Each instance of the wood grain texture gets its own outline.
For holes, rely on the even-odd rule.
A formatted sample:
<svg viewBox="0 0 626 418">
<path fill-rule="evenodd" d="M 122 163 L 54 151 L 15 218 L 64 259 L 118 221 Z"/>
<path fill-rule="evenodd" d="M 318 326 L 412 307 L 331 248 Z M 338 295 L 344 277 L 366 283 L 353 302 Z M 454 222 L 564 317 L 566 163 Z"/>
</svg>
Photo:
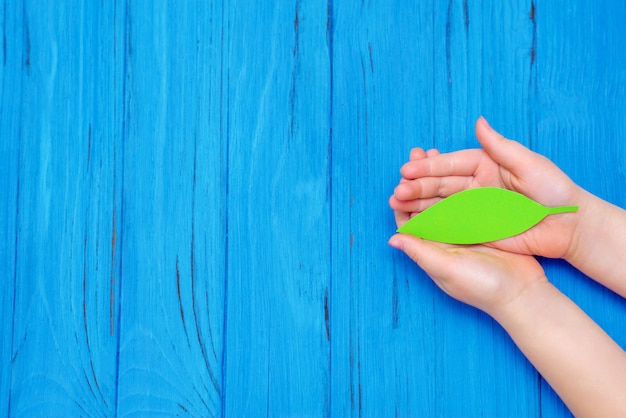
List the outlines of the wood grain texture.
<svg viewBox="0 0 626 418">
<path fill-rule="evenodd" d="M 23 75 L 24 48 L 22 42 L 16 42 L 11 49 L 7 43 L 3 43 L 2 52 L 2 64 L 0 68 L 1 85 L 0 112 L 0 154 L 4 160 L 0 167 L 0 278 L 1 282 L 0 303 L 0 314 L 2 318 L 0 325 L 0 415 L 7 416 L 10 402 L 13 347 L 13 331 L 15 304 L 15 291 L 18 237 L 20 150 L 21 137 L 20 122 L 21 112 L 14 107 L 21 106 L 21 86 Z M 3 39 L 23 39 L 22 10 L 9 9 L 4 14 L 2 25 Z"/>
<path fill-rule="evenodd" d="M 16 199 L 15 212 L 9 215 L 15 220 L 13 274 L 9 276 L 13 290 L 12 333 L 10 340 L 10 362 L 3 362 L 2 368 L 10 373 L 10 385 L 3 386 L 4 412 L 17 416 L 42 416 L 58 410 L 61 415 L 99 414 L 108 416 L 115 411 L 117 340 L 117 261 L 115 243 L 118 203 L 115 150 L 120 147 L 121 139 L 116 128 L 121 122 L 121 113 L 117 112 L 121 90 L 116 88 L 117 63 L 107 55 L 114 55 L 115 23 L 114 9 L 44 5 L 16 2 L 4 3 L 5 22 L 21 25 L 20 31 L 4 38 L 8 60 L 6 68 L 19 68 L 20 76 L 4 93 L 15 87 L 17 101 L 3 108 L 3 125 L 15 118 L 20 121 L 16 137 L 3 137 L 15 151 L 16 182 L 9 188 Z"/>
<path fill-rule="evenodd" d="M 478 146 L 473 133 L 474 120 L 483 113 L 497 129 L 555 160 L 576 181 L 600 197 L 626 207 L 626 106 L 625 5 L 617 0 L 600 4 L 578 1 L 471 2 L 463 0 L 395 5 L 365 1 L 196 1 L 170 2 L 135 0 L 73 4 L 5 0 L 0 11 L 2 32 L 0 78 L 0 209 L 0 416 L 528 416 L 565 417 L 571 414 L 494 320 L 447 297 L 412 263 L 385 244 L 395 228 L 387 200 L 399 178 L 398 170 L 413 146 L 449 151 Z M 560 261 L 542 260 L 550 279 L 595 319 L 622 347 L 626 347 L 626 303 Z"/>
<path fill-rule="evenodd" d="M 337 6 L 334 49 L 333 144 L 336 138 L 353 138 L 351 148 L 340 142 L 333 149 L 333 184 L 344 181 L 348 184 L 333 188 L 334 236 L 342 235 L 344 248 L 333 259 L 350 260 L 350 264 L 337 264 L 333 277 L 350 276 L 350 282 L 338 281 L 332 296 L 339 294 L 351 299 L 350 312 L 341 310 L 334 315 L 349 317 L 349 336 L 343 344 L 350 357 L 343 365 L 345 376 L 350 382 L 350 399 L 340 414 L 374 411 L 374 415 L 467 416 L 469 410 L 477 416 L 501 413 L 526 416 L 538 411 L 535 373 L 491 320 L 443 296 L 424 275 L 386 248 L 385 243 L 393 229 L 393 220 L 387 217 L 386 199 L 397 182 L 398 170 L 412 146 L 437 147 L 445 151 L 476 145 L 469 141 L 473 119 L 484 105 L 480 98 L 501 94 L 492 81 L 493 75 L 479 72 L 494 54 L 506 62 L 506 46 L 496 41 L 468 51 L 469 40 L 495 30 L 489 27 L 491 13 L 498 14 L 501 25 L 530 21 L 525 10 L 475 10 L 459 1 L 399 10 L 342 4 Z M 515 398 L 490 396 L 502 382 L 520 382 Z M 516 68 L 511 61 L 510 68 L 499 69 L 497 83 L 514 84 L 506 69 Z M 525 86 L 519 96 L 509 97 L 507 103 L 517 100 L 522 104 L 528 99 Z M 494 352 L 500 361 L 500 367 L 494 367 Z M 381 387 L 385 388 L 385 397 L 380 396 Z M 512 112 L 508 119 L 520 117 Z"/>
<path fill-rule="evenodd" d="M 258 2 L 253 4 L 245 1 L 229 3 L 227 12 L 229 28 L 227 48 L 228 143 L 228 268 L 226 340 L 224 413 L 228 416 L 252 416 L 265 414 L 285 416 L 319 416 L 328 414 L 330 401 L 329 341 L 331 337 L 328 322 L 330 274 L 330 167 L 329 144 L 330 119 L 329 106 L 330 91 L 329 52 L 327 41 L 327 10 L 325 2 Z"/>
<path fill-rule="evenodd" d="M 548 2 L 537 2 L 537 68 L 542 70 L 537 72 L 537 98 L 536 149 L 558 163 L 573 180 L 591 192 L 622 207 L 626 207 L 626 149 L 624 139 L 626 135 L 626 58 L 623 53 L 625 34 L 626 5 L 621 1 L 603 5 L 590 3 L 570 4 L 562 7 Z M 560 261 L 545 261 L 547 276 L 598 323 L 621 347 L 626 348 L 626 329 L 624 325 L 626 306 L 623 299 L 595 283 Z M 566 414 L 565 409 L 547 384 L 543 383 L 541 388 L 542 410 L 554 417 Z"/>
<path fill-rule="evenodd" d="M 163 2 L 130 2 L 125 11 L 126 33 L 123 50 L 126 58 L 124 93 L 123 203 L 121 252 L 122 258 L 118 401 L 118 413 L 122 415 L 163 414 L 182 414 L 196 416 L 215 416 L 221 413 L 222 378 L 225 238 L 226 218 L 224 146 L 222 132 L 221 91 L 222 87 L 221 6 L 211 3 L 186 3 L 173 7 Z"/>
</svg>

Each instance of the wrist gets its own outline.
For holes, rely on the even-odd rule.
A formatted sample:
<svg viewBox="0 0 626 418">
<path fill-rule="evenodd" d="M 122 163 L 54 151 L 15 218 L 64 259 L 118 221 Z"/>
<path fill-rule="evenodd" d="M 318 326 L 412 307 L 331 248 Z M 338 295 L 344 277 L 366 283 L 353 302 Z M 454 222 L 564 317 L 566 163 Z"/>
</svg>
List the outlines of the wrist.
<svg viewBox="0 0 626 418">
<path fill-rule="evenodd" d="M 507 330 L 516 323 L 527 323 L 532 325 L 535 319 L 536 313 L 540 311 L 544 304 L 549 302 L 559 291 L 548 281 L 545 275 L 543 277 L 528 283 L 515 295 L 506 300 L 496 305 L 490 307 L 486 312 Z"/>
<path fill-rule="evenodd" d="M 589 249 L 585 245 L 589 241 L 590 231 L 592 232 L 596 227 L 592 224 L 597 217 L 602 217 L 602 206 L 604 202 L 600 199 L 592 194 L 581 188 L 580 187 L 579 200 L 577 203 L 579 207 L 573 222 L 570 242 L 562 258 L 578 268 L 584 263 Z"/>
</svg>

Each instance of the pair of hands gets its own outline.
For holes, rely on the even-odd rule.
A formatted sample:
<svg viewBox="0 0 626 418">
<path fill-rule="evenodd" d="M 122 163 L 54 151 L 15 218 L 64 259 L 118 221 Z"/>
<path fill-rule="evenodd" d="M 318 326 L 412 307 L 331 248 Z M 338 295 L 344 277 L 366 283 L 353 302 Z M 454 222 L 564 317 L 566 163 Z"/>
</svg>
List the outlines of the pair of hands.
<svg viewBox="0 0 626 418">
<path fill-rule="evenodd" d="M 419 148 L 411 150 L 410 160 L 401 169 L 402 178 L 389 201 L 399 227 L 416 214 L 449 195 L 470 188 L 490 186 L 504 188 L 521 193 L 546 206 L 580 205 L 579 213 L 551 215 L 525 233 L 503 240 L 476 246 L 459 246 L 430 242 L 404 234 L 393 235 L 388 244 L 402 250 L 426 271 L 439 287 L 454 298 L 491 313 L 513 300 L 530 285 L 547 281 L 543 270 L 533 255 L 568 259 L 575 251 L 577 225 L 584 209 L 584 192 L 551 161 L 514 141 L 506 139 L 490 127 L 482 116 L 476 123 L 476 135 L 483 149 L 472 149 L 443 154 L 435 150 L 425 151 Z"/>
</svg>

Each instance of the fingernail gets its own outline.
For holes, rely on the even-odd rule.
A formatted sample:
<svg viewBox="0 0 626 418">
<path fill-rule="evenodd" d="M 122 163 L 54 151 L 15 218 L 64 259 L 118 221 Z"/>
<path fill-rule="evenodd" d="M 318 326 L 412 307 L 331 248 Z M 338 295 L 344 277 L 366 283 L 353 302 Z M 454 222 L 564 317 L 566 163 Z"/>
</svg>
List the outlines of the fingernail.
<svg viewBox="0 0 626 418">
<path fill-rule="evenodd" d="M 392 247 L 396 249 L 401 250 L 403 249 L 403 243 L 401 239 L 396 235 L 393 235 L 388 242 L 388 244 Z"/>
<path fill-rule="evenodd" d="M 492 129 L 491 125 L 489 123 L 485 117 L 483 116 L 479 117 L 481 118 L 486 127 Z"/>
</svg>

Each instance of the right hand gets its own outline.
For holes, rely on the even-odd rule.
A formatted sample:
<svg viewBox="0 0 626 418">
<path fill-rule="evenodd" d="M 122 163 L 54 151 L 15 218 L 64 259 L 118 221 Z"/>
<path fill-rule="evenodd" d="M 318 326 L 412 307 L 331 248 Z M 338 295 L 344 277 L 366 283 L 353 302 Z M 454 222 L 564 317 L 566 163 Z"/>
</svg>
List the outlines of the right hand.
<svg viewBox="0 0 626 418">
<path fill-rule="evenodd" d="M 445 197 L 466 189 L 490 186 L 504 188 L 518 192 L 546 206 L 579 205 L 579 212 L 551 215 L 529 230 L 519 235 L 487 244 L 492 247 L 521 254 L 538 255 L 555 258 L 565 258 L 575 250 L 576 232 L 579 220 L 589 196 L 552 162 L 515 141 L 506 139 L 492 128 L 482 116 L 476 123 L 476 135 L 483 148 L 464 150 L 443 154 L 433 149 L 426 153 L 420 149 L 413 149 L 411 160 L 401 168 L 402 178 L 389 202 L 395 212 L 398 226 L 413 216 Z"/>
</svg>

